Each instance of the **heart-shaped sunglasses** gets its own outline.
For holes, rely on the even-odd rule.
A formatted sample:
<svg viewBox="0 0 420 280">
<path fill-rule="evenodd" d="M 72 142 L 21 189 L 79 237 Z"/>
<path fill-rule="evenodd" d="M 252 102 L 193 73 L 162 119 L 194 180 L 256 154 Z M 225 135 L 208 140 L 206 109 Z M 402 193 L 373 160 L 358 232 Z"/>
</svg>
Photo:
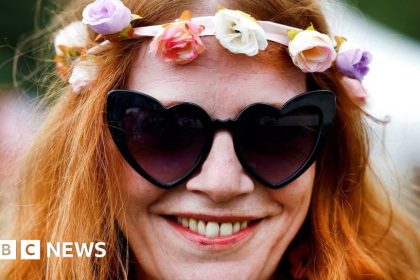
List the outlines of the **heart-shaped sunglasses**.
<svg viewBox="0 0 420 280">
<path fill-rule="evenodd" d="M 245 171 L 257 181 L 270 188 L 280 188 L 298 177 L 309 168 L 316 158 L 334 119 L 336 106 L 335 95 L 328 90 L 317 90 L 301 94 L 291 99 L 280 108 L 261 103 L 252 104 L 243 109 L 235 119 L 221 120 L 212 120 L 205 110 L 193 103 L 183 103 L 168 107 L 163 106 L 158 100 L 143 93 L 126 90 L 113 90 L 108 94 L 107 105 L 107 121 L 113 139 L 120 152 L 131 167 L 147 180 L 159 187 L 167 189 L 177 186 L 194 174 L 202 165 L 210 152 L 215 132 L 219 130 L 227 130 L 231 133 L 236 154 Z"/>
</svg>

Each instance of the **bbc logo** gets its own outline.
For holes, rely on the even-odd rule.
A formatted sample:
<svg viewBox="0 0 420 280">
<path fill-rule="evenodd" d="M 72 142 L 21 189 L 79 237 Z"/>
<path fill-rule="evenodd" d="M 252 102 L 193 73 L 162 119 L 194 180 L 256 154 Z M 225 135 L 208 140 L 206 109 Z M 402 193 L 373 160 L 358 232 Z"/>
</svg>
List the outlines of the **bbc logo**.
<svg viewBox="0 0 420 280">
<path fill-rule="evenodd" d="M 81 243 L 77 242 L 67 242 L 46 242 L 44 249 L 44 257 L 50 258 L 51 257 L 65 258 L 74 257 L 93 257 L 102 258 L 107 255 L 105 242 L 85 242 Z M 19 258 L 23 260 L 40 260 L 41 256 L 41 247 L 40 240 L 22 240 L 18 242 L 15 240 L 0 240 L 0 260 L 10 260 Z M 16 256 L 18 252 L 20 252 L 20 256 Z M 21 248 L 18 248 L 19 244 Z"/>
<path fill-rule="evenodd" d="M 27 260 L 40 260 L 40 240 L 20 240 L 20 259 Z M 17 244 L 16 240 L 0 240 L 0 259 L 6 260 L 9 259 L 16 259 L 17 255 Z"/>
</svg>

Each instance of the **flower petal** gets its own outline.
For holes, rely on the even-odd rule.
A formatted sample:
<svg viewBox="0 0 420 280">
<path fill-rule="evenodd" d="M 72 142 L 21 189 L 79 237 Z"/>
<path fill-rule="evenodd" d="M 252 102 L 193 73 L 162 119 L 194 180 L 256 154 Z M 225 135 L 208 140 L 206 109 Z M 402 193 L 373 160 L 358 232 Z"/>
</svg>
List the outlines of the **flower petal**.
<svg viewBox="0 0 420 280">
<path fill-rule="evenodd" d="M 241 53 L 250 56 L 258 54 L 259 50 L 264 50 L 268 45 L 266 38 L 265 32 L 255 19 L 254 19 L 249 15 L 243 12 L 236 10 L 222 9 L 217 12 L 215 16 L 215 35 L 221 45 L 233 53 Z"/>
<path fill-rule="evenodd" d="M 115 34 L 121 31 L 129 26 L 131 21 L 132 17 L 131 11 L 119 0 L 96 0 L 95 2 L 91 3 L 85 7 L 82 14 L 83 16 L 83 23 L 87 24 L 92 29 L 99 34 L 106 35 Z"/>
<path fill-rule="evenodd" d="M 154 38 L 150 46 L 150 51 L 155 53 L 156 56 L 167 62 L 171 62 L 179 64 L 185 64 L 190 62 L 197 58 L 205 49 L 205 48 L 199 36 L 204 29 L 204 28 L 189 21 L 184 21 L 180 22 L 176 22 L 166 25 L 162 32 L 156 36 Z"/>
<path fill-rule="evenodd" d="M 293 39 L 289 43 L 289 53 L 295 65 L 299 67 L 304 72 L 322 72 L 330 68 L 337 55 L 334 48 L 334 44 L 330 38 L 331 37 L 314 30 L 311 29 L 302 31 L 295 35 Z"/>
</svg>

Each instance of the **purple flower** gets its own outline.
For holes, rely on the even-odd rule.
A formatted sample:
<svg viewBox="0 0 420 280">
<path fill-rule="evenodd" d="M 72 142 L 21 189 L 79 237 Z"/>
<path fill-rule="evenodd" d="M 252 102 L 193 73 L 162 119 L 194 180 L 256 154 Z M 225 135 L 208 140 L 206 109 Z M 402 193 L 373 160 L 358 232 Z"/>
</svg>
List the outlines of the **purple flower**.
<svg viewBox="0 0 420 280">
<path fill-rule="evenodd" d="M 131 11 L 119 0 L 96 0 L 96 1 L 86 6 L 83 11 L 83 23 L 87 25 L 95 31 L 96 33 L 104 35 L 115 34 L 120 32 L 124 29 L 130 25 L 131 19 Z"/>
<path fill-rule="evenodd" d="M 344 42 L 340 47 L 336 61 L 336 65 L 339 71 L 344 75 L 350 78 L 355 79 L 361 81 L 364 77 L 369 71 L 369 65 L 372 59 L 372 55 L 369 52 L 361 50 L 360 48 L 353 46 L 347 42 Z"/>
</svg>

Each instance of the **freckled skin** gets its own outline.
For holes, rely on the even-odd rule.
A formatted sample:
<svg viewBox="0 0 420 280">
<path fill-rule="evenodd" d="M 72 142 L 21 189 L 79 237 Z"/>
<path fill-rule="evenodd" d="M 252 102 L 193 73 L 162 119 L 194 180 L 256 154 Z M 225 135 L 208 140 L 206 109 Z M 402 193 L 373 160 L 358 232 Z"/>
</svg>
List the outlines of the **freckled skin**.
<svg viewBox="0 0 420 280">
<path fill-rule="evenodd" d="M 285 250 L 301 226 L 307 214 L 314 181 L 315 163 L 305 173 L 285 187 L 277 190 L 268 189 L 253 180 L 242 168 L 234 152 L 231 135 L 226 131 L 217 131 L 212 148 L 208 157 L 199 171 L 183 185 L 171 190 L 163 190 L 154 186 L 139 175 L 126 164 L 122 176 L 122 190 L 126 197 L 126 206 L 118 221 L 123 231 L 127 235 L 131 247 L 139 263 L 138 274 L 144 279 L 270 279 Z M 280 105 L 292 97 L 306 90 L 304 74 L 282 59 L 271 58 L 269 65 L 263 57 L 250 57 L 232 54 L 218 45 L 214 38 L 203 38 L 207 49 L 197 60 L 187 65 L 177 66 L 158 61 L 145 49 L 140 52 L 130 74 L 128 88 L 149 94 L 167 105 L 185 101 L 196 103 L 205 109 L 211 117 L 221 119 L 234 118 L 245 106 L 257 102 L 262 102 Z M 257 214 L 267 217 L 256 227 L 252 236 L 243 244 L 228 250 L 210 253 L 193 246 L 185 239 L 175 234 L 168 224 L 159 214 L 168 209 L 174 211 L 186 211 L 216 215 L 238 215 Z"/>
</svg>

